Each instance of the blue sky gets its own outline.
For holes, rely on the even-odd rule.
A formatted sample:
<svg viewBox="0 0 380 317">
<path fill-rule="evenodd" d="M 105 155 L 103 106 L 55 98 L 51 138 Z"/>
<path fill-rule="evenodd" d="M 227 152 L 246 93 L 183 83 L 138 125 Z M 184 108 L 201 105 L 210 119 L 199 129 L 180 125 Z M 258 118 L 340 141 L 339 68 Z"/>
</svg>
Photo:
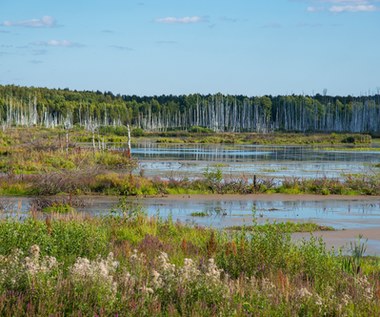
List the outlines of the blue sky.
<svg viewBox="0 0 380 317">
<path fill-rule="evenodd" d="M 41 0 L 0 0 L 0 84 L 4 84 L 107 91 L 124 94 L 149 95 L 203 93 L 241 94 L 251 96 L 270 94 L 315 94 L 327 89 L 327 93 L 333 95 L 360 95 L 377 92 L 380 86 L 380 0 L 151 0 L 67 0 L 63 1 Z"/>
</svg>

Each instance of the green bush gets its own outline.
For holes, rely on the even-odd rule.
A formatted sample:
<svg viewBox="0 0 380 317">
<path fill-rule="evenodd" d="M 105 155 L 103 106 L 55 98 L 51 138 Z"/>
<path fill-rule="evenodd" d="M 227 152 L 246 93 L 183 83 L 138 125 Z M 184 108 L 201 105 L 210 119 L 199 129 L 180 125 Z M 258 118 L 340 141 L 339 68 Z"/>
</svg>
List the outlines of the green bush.
<svg viewBox="0 0 380 317">
<path fill-rule="evenodd" d="M 78 257 L 82 257 L 95 258 L 98 254 L 105 255 L 109 244 L 107 243 L 108 233 L 107 229 L 90 222 L 64 221 L 43 222 L 34 220 L 30 218 L 23 222 L 11 221 L 0 222 L 0 235 L 2 238 L 0 245 L 0 254 L 7 255 L 17 248 L 26 253 L 32 245 L 37 244 L 40 246 L 42 255 L 48 255 L 55 256 L 58 260 L 70 263 Z"/>
<path fill-rule="evenodd" d="M 189 128 L 188 131 L 192 133 L 213 133 L 215 132 L 211 129 L 203 127 L 197 126 L 193 126 Z"/>
</svg>

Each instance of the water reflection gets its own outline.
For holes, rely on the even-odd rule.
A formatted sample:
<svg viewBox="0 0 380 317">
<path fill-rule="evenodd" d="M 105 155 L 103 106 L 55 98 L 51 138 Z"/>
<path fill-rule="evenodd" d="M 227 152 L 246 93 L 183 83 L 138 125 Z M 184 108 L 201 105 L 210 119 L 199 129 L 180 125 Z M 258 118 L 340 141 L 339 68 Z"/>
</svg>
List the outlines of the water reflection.
<svg viewBox="0 0 380 317">
<path fill-rule="evenodd" d="M 338 229 L 345 229 L 375 227 L 380 227 L 380 201 L 369 200 L 342 200 L 308 201 L 262 200 L 228 200 L 218 199 L 212 200 L 174 199 L 169 200 L 161 198 L 143 199 L 130 198 L 127 203 L 132 207 L 141 207 L 151 216 L 159 214 L 163 218 L 171 217 L 175 220 L 220 228 L 233 225 L 251 224 L 253 214 L 256 216 L 259 222 L 296 220 L 297 221 L 311 221 L 323 225 L 331 225 Z M 100 197 L 96 198 L 86 198 L 86 206 L 78 209 L 79 211 L 95 215 L 106 215 L 116 208 L 118 201 L 117 197 Z M 8 205 L 0 213 L 4 217 L 25 218 L 28 214 L 31 198 L 2 198 L 3 205 Z M 208 217 L 193 217 L 191 213 L 206 213 Z"/>
<path fill-rule="evenodd" d="M 168 144 L 144 143 L 133 146 L 132 153 L 141 160 L 148 159 L 164 159 L 187 160 L 221 162 L 249 162 L 253 160 L 258 161 L 262 160 L 277 161 L 340 161 L 349 162 L 353 161 L 366 162 L 377 162 L 380 158 L 380 151 L 352 151 L 336 150 L 330 151 L 322 150 L 309 146 L 284 146 L 242 145 L 214 145 L 194 144 L 190 145 L 186 144 Z"/>
<path fill-rule="evenodd" d="M 380 162 L 380 151 L 361 152 L 337 150 L 333 151 L 319 150 L 310 146 L 273 146 L 251 145 L 209 145 L 197 144 L 193 145 L 183 144 L 168 144 L 145 143 L 136 145 L 131 152 L 140 162 L 140 168 L 144 170 L 146 176 L 177 177 L 196 177 L 201 175 L 208 166 L 218 166 L 224 174 L 234 177 L 243 175 L 250 177 L 254 175 L 280 178 L 289 177 L 317 178 L 322 177 L 340 178 L 343 174 L 356 173 L 372 173 L 374 164 Z"/>
</svg>

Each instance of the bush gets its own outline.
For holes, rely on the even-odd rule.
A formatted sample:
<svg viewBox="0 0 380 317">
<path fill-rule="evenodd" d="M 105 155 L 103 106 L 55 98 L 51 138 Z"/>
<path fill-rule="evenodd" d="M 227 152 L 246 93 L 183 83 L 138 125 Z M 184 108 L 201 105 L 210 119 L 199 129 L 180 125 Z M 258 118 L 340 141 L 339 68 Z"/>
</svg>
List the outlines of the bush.
<svg viewBox="0 0 380 317">
<path fill-rule="evenodd" d="M 145 135 L 144 130 L 140 128 L 135 128 L 131 131 L 131 135 L 134 137 L 141 137 Z"/>
<path fill-rule="evenodd" d="M 188 131 L 192 133 L 213 133 L 215 132 L 211 129 L 203 127 L 197 126 L 193 126 L 189 128 Z"/>
</svg>

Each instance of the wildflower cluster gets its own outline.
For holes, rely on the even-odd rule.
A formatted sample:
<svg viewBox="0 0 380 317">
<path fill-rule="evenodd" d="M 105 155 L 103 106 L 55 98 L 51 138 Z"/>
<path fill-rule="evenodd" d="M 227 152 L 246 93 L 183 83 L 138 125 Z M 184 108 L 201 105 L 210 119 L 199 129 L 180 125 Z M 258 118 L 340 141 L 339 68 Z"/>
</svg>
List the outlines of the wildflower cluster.
<svg viewBox="0 0 380 317">
<path fill-rule="evenodd" d="M 27 272 L 29 274 L 32 276 L 35 276 L 40 273 L 48 273 L 52 271 L 57 268 L 58 264 L 58 263 L 55 257 L 49 256 L 40 257 L 40 249 L 38 245 L 32 245 L 29 251 L 30 255 L 24 258 L 24 265 Z"/>
<path fill-rule="evenodd" d="M 0 244 L 0 316 L 51 316 L 55 315 L 76 316 L 230 316 L 380 316 L 380 303 L 379 262 L 377 258 L 363 258 L 359 272 L 342 269 L 342 259 L 327 252 L 324 246 L 313 240 L 300 246 L 281 242 L 282 232 L 271 232 L 255 235 L 247 239 L 245 235 L 219 235 L 210 248 L 210 232 L 203 228 L 190 228 L 171 223 L 168 235 L 168 223 L 135 219 L 121 222 L 117 219 L 108 219 L 98 220 L 78 219 L 74 222 L 61 220 L 51 226 L 54 230 L 46 232 L 44 223 L 34 222 L 12 223 L 0 222 L 0 236 L 4 238 Z M 20 230 L 28 230 L 19 235 Z M 21 241 L 20 236 L 28 238 Z"/>
<path fill-rule="evenodd" d="M 111 252 L 106 259 L 97 258 L 96 260 L 92 261 L 86 258 L 79 257 L 70 269 L 70 277 L 72 282 L 77 285 L 96 287 L 98 287 L 104 290 L 106 294 L 105 295 L 113 297 L 116 295 L 117 289 L 117 284 L 114 280 L 114 276 L 117 269 L 119 265 L 119 262 L 114 260 L 113 252 Z"/>
<path fill-rule="evenodd" d="M 16 249 L 7 256 L 0 256 L 0 290 L 2 287 L 18 288 L 26 288 L 29 284 L 33 284 L 35 288 L 37 283 L 41 283 L 46 277 L 54 275 L 58 269 L 58 263 L 55 257 L 47 256 L 42 257 L 40 253 L 40 249 L 38 245 L 32 245 L 29 250 L 29 255 L 24 258 L 24 254 L 20 249 Z"/>
</svg>

